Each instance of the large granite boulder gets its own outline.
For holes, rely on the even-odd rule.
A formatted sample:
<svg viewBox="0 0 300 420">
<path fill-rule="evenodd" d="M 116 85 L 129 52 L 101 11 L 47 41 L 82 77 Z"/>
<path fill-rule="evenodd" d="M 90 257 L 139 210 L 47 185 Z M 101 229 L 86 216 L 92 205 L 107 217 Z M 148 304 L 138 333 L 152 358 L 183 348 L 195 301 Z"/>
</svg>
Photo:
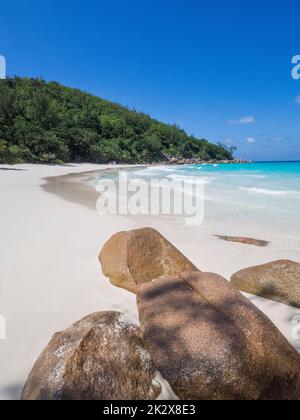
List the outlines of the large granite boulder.
<svg viewBox="0 0 300 420">
<path fill-rule="evenodd" d="M 300 308 L 300 264 L 292 261 L 284 260 L 279 260 L 263 265 L 247 268 L 238 272 L 231 277 L 231 281 L 234 286 L 240 290 L 247 293 L 260 296 L 272 300 Z"/>
<path fill-rule="evenodd" d="M 139 328 L 122 321 L 122 314 L 114 312 L 104 312 L 91 315 L 78 322 L 63 332 L 57 333 L 36 362 L 23 390 L 22 400 L 152 400 L 157 398 L 161 390 L 160 385 L 155 381 L 156 369 L 153 364 L 149 353 L 144 349 Z"/>
<path fill-rule="evenodd" d="M 137 285 L 143 283 L 148 282 L 155 278 L 165 275 L 176 275 L 186 271 L 197 271 L 196 267 L 180 252 L 157 231 L 150 228 L 145 228 L 141 229 L 117 233 L 107 242 L 101 252 L 99 257 L 104 275 L 109 278 L 112 284 L 118 287 L 126 289 L 134 293 L 137 293 Z"/>
<path fill-rule="evenodd" d="M 163 277 L 148 283 L 140 285 L 138 289 L 138 305 L 143 338 L 156 366 L 162 375 L 170 384 L 180 399 L 199 400 L 205 399 L 262 400 L 287 400 L 300 398 L 300 356 L 267 317 L 261 312 L 226 280 L 218 275 L 198 272 L 182 274 L 181 276 Z"/>
</svg>

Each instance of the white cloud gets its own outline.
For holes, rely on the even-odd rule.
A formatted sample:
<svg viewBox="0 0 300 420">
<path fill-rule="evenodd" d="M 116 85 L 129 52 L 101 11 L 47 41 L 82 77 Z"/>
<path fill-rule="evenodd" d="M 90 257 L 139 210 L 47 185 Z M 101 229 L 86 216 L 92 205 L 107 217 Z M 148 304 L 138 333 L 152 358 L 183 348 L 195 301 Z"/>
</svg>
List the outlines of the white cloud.
<svg viewBox="0 0 300 420">
<path fill-rule="evenodd" d="M 252 144 L 256 143 L 256 139 L 252 137 L 248 137 L 246 140 L 246 141 L 248 144 Z"/>
<path fill-rule="evenodd" d="M 255 122 L 255 120 L 253 116 L 246 116 L 242 117 L 238 120 L 233 120 L 229 121 L 229 123 L 234 125 L 245 124 L 250 124 Z"/>
<path fill-rule="evenodd" d="M 295 98 L 295 102 L 298 104 L 300 104 L 300 95 L 299 95 Z"/>
</svg>

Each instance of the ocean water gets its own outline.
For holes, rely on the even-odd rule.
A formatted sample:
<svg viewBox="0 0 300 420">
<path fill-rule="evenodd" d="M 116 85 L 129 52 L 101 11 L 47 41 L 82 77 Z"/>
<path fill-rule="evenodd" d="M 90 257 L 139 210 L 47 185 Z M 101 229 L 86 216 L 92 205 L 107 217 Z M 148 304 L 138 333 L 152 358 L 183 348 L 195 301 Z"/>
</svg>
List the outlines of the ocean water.
<svg viewBox="0 0 300 420">
<path fill-rule="evenodd" d="M 282 245 L 296 248 L 300 247 L 300 162 L 263 162 L 251 164 L 220 164 L 212 165 L 208 164 L 180 166 L 163 166 L 137 170 L 129 172 L 129 179 L 140 178 L 149 181 L 153 179 L 170 179 L 185 180 L 193 182 L 200 180 L 204 181 L 205 195 L 205 212 L 204 225 L 209 226 L 217 232 L 230 235 L 255 235 L 262 238 L 265 236 L 280 239 Z"/>
<path fill-rule="evenodd" d="M 205 229 L 214 234 L 234 236 L 250 236 L 255 238 L 269 240 L 278 247 L 287 249 L 292 248 L 300 254 L 300 162 L 262 162 L 250 164 L 210 164 L 175 166 L 162 166 L 134 169 L 128 170 L 126 175 L 129 181 L 143 180 L 149 182 L 162 179 L 184 181 L 188 183 L 200 182 L 204 184 L 204 221 L 201 226 L 195 228 L 195 233 L 200 233 Z M 104 177 L 119 179 L 119 174 L 124 175 L 124 171 L 110 173 Z M 96 184 L 103 178 L 102 174 L 91 183 Z"/>
</svg>

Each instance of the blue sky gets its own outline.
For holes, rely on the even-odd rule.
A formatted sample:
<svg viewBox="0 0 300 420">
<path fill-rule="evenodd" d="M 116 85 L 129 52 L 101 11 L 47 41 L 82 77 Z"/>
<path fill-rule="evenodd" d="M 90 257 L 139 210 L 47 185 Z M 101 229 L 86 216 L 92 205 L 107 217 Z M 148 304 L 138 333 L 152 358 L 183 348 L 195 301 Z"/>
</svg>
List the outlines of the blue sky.
<svg viewBox="0 0 300 420">
<path fill-rule="evenodd" d="M 6 57 L 9 75 L 38 76 L 48 80 L 56 80 L 69 86 L 80 88 L 100 96 L 140 110 L 166 122 L 179 124 L 189 133 L 212 140 L 238 145 L 238 156 L 260 160 L 281 160 L 300 159 L 300 105 L 296 99 L 300 94 L 300 80 L 293 80 L 291 76 L 291 58 L 300 53 L 300 31 L 299 27 L 300 5 L 299 0 L 239 2 L 235 1 L 163 0 L 139 1 L 135 0 L 87 1 L 31 0 L 4 2 L 1 6 L 0 37 L 0 53 Z"/>
</svg>

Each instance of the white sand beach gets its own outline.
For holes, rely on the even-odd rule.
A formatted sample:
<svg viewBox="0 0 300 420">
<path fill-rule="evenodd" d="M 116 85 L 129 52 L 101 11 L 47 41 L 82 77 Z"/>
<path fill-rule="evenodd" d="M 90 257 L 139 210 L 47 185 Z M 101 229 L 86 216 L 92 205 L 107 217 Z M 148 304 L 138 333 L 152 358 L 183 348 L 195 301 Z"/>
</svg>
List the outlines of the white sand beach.
<svg viewBox="0 0 300 420">
<path fill-rule="evenodd" d="M 73 191 L 72 182 L 67 182 L 62 186 L 58 181 L 56 194 L 54 183 L 50 189 L 42 186 L 48 183 L 44 178 L 108 169 L 116 166 L 83 164 L 79 165 L 53 166 L 33 165 L 0 166 L 0 229 L 1 235 L 0 256 L 0 315 L 6 319 L 6 340 L 0 340 L 0 399 L 18 399 L 25 381 L 35 361 L 55 332 L 63 330 L 79 319 L 91 313 L 106 310 L 116 310 L 125 313 L 128 318 L 137 321 L 138 317 L 134 295 L 124 290 L 113 287 L 103 275 L 98 260 L 99 251 L 110 236 L 119 231 L 149 226 L 158 230 L 190 259 L 200 270 L 218 273 L 229 279 L 232 274 L 243 268 L 285 258 L 300 262 L 299 249 L 281 247 L 273 243 L 268 248 L 262 248 L 220 241 L 213 236 L 218 233 L 203 226 L 189 227 L 174 218 L 115 216 L 100 216 L 93 207 L 93 200 L 96 206 L 96 192 L 89 187 L 82 186 L 83 200 L 78 199 L 78 189 Z M 284 305 L 253 296 L 248 296 L 276 325 L 292 344 L 300 351 L 300 341 L 293 340 L 292 336 L 294 315 L 300 314 L 300 310 Z M 241 234 L 236 227 L 228 235 Z M 261 239 L 270 239 L 265 234 L 262 226 Z"/>
</svg>

